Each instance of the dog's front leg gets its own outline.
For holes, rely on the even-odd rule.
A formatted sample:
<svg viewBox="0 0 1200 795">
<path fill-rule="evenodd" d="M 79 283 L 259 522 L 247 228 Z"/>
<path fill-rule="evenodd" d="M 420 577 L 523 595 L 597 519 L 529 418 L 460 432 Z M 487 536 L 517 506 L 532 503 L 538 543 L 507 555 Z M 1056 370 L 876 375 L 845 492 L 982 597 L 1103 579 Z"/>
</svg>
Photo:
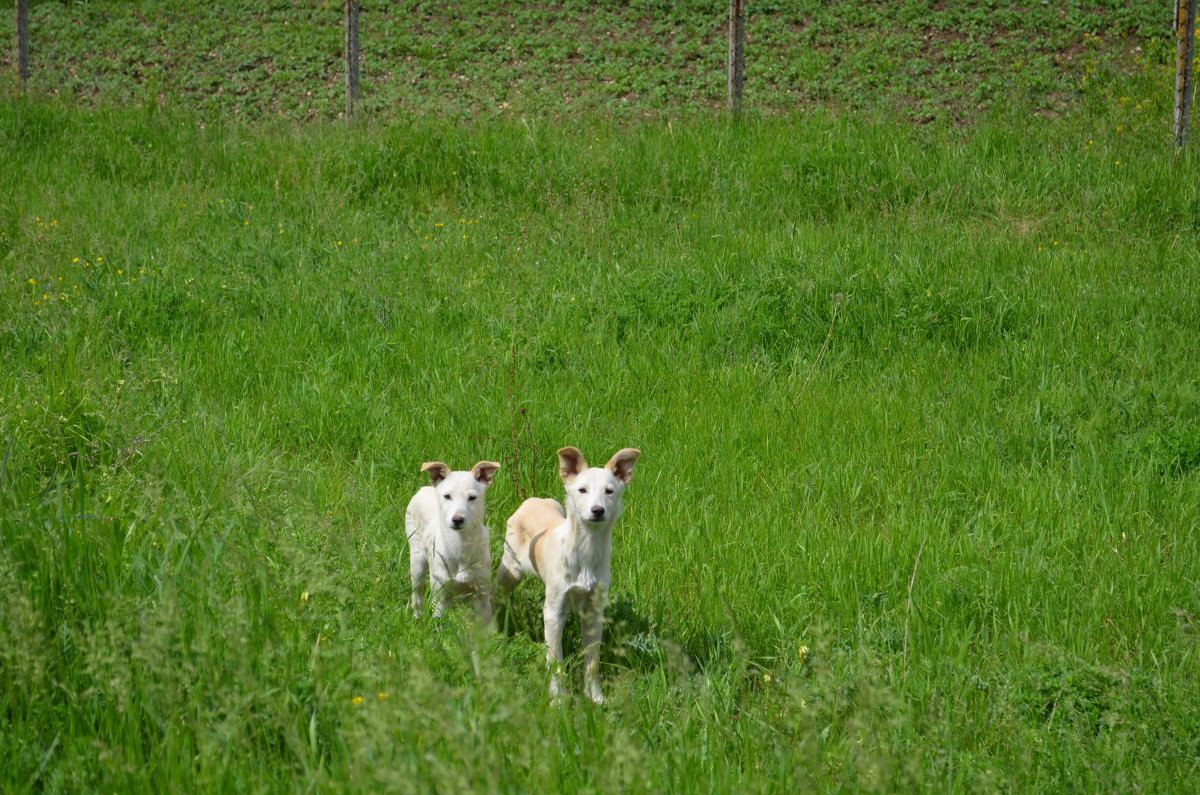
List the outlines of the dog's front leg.
<svg viewBox="0 0 1200 795">
<path fill-rule="evenodd" d="M 556 591 L 547 586 L 543 611 L 544 631 L 547 648 L 547 665 L 550 671 L 549 696 L 555 701 L 562 693 L 562 632 L 566 614 L 566 595 Z"/>
<path fill-rule="evenodd" d="M 434 605 L 433 618 L 436 620 L 440 620 L 450 605 L 451 601 L 449 590 L 449 581 L 443 581 L 439 582 L 435 577 L 430 585 L 433 592 L 433 601 Z"/>
<path fill-rule="evenodd" d="M 451 604 L 455 595 L 456 584 L 440 555 L 435 552 L 431 567 L 430 578 L 432 597 L 434 604 L 434 619 L 440 619 Z"/>
<path fill-rule="evenodd" d="M 490 584 L 485 574 L 483 577 L 472 580 L 467 587 L 473 601 L 478 619 L 481 625 L 486 628 L 492 623 L 493 611 L 490 592 Z"/>
<path fill-rule="evenodd" d="M 425 601 L 425 590 L 429 569 L 427 558 L 423 551 L 414 548 L 410 555 L 410 575 L 412 587 L 412 592 L 410 604 L 414 617 L 419 618 L 424 609 Z M 410 538 L 410 544 L 417 543 Z"/>
<path fill-rule="evenodd" d="M 580 615 L 583 647 L 585 691 L 590 699 L 597 704 L 604 703 L 600 674 L 600 657 L 605 599 L 604 585 L 597 585 L 593 591 L 582 599 Z"/>
</svg>

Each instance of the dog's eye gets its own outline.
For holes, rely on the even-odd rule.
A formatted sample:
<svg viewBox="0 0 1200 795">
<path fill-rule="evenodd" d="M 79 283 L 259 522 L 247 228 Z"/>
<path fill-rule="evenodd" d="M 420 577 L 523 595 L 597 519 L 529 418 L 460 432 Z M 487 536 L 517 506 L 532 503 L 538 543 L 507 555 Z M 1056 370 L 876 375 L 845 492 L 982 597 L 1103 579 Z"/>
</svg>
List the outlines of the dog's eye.
<svg viewBox="0 0 1200 795">
<path fill-rule="evenodd" d="M 469 495 L 468 497 L 468 501 L 475 501 L 476 499 L 476 495 Z"/>
<path fill-rule="evenodd" d="M 586 494 L 587 492 L 587 488 L 585 487 L 581 487 L 577 490 L 582 494 Z"/>
<path fill-rule="evenodd" d="M 450 501 L 451 499 L 451 495 L 447 494 L 445 494 L 444 496 L 443 494 L 443 499 Z"/>
<path fill-rule="evenodd" d="M 607 494 L 613 494 L 615 490 L 611 487 L 606 487 L 605 492 Z"/>
</svg>

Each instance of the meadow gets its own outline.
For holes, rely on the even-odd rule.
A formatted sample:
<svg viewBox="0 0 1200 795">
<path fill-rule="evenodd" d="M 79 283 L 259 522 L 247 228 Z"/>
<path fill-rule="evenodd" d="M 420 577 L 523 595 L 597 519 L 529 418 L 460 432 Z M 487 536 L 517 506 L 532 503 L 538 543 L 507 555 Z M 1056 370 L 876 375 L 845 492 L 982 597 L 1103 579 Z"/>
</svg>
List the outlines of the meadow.
<svg viewBox="0 0 1200 795">
<path fill-rule="evenodd" d="M 0 100 L 0 579 L 0 789 L 7 791 L 911 791 L 1187 791 L 1200 763 L 1200 539 L 1200 382 L 1196 154 L 1169 148 L 1169 80 L 1151 68 L 1106 71 L 1061 113 L 1015 99 L 964 126 L 837 110 L 748 112 L 739 124 L 709 113 L 672 114 L 399 115 L 361 123 L 221 120 L 153 102 L 74 104 L 38 97 Z M 560 496 L 555 449 L 569 443 L 598 463 L 624 445 L 643 450 L 614 538 L 613 591 L 605 649 L 606 704 L 547 702 L 537 582 L 523 583 L 499 633 L 480 633 L 464 608 L 438 626 L 410 617 L 403 512 L 426 460 L 502 462 L 488 501 L 495 558 L 506 518 L 525 495 Z M 578 694 L 578 628 L 565 641 Z"/>
</svg>

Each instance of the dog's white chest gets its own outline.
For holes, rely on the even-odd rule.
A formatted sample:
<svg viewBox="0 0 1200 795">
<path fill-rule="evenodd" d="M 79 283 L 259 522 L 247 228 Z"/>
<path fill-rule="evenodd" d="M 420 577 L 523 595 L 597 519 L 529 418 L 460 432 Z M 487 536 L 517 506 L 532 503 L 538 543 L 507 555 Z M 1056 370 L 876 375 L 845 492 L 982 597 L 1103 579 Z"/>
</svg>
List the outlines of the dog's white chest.
<svg viewBox="0 0 1200 795">
<path fill-rule="evenodd" d="M 578 575 L 568 580 L 567 587 L 567 592 L 574 597 L 592 596 L 600 586 L 607 590 L 608 584 L 607 578 L 602 578 L 593 572 L 580 572 Z"/>
<path fill-rule="evenodd" d="M 490 568 L 490 556 L 488 548 L 488 532 L 486 527 L 470 528 L 463 532 L 441 529 L 435 554 L 442 558 L 450 577 L 455 577 L 460 574 L 468 574 L 487 577 L 486 571 Z"/>
<path fill-rule="evenodd" d="M 607 591 L 611 578 L 607 554 L 593 555 L 584 554 L 567 561 L 564 582 L 567 592 L 574 597 L 585 597 L 590 598 L 600 590 Z M 580 550 L 584 552 L 590 552 L 593 550 Z"/>
<path fill-rule="evenodd" d="M 580 533 L 575 544 L 568 544 L 564 562 L 564 584 L 570 592 L 578 590 L 590 593 L 599 585 L 607 586 L 610 580 L 610 568 L 611 546 L 608 537 L 584 533 Z"/>
</svg>

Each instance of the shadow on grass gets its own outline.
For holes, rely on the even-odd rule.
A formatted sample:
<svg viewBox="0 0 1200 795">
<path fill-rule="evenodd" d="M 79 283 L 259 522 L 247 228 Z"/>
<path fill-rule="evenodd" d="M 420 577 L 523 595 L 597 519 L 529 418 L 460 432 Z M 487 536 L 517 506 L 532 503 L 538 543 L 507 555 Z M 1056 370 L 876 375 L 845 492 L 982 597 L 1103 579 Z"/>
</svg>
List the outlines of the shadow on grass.
<svg viewBox="0 0 1200 795">
<path fill-rule="evenodd" d="M 610 601 L 605 611 L 601 658 L 604 668 L 643 673 L 664 669 L 685 673 L 704 669 L 709 665 L 725 665 L 736 652 L 736 644 L 731 633 L 709 633 L 687 644 L 677 641 L 667 627 L 653 617 L 650 610 L 633 597 L 622 595 Z M 496 625 L 501 634 L 510 638 L 524 637 L 540 646 L 544 641 L 541 592 L 536 587 L 516 590 L 506 601 L 495 604 Z M 565 623 L 563 634 L 563 648 L 568 670 L 576 674 L 581 665 L 582 640 L 579 621 L 574 616 Z"/>
</svg>

